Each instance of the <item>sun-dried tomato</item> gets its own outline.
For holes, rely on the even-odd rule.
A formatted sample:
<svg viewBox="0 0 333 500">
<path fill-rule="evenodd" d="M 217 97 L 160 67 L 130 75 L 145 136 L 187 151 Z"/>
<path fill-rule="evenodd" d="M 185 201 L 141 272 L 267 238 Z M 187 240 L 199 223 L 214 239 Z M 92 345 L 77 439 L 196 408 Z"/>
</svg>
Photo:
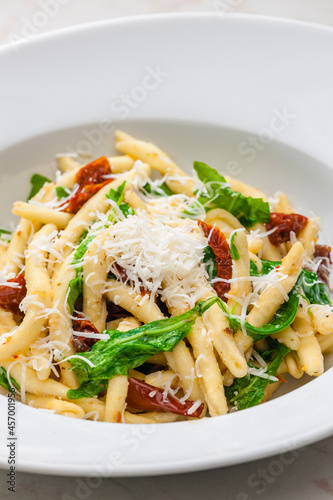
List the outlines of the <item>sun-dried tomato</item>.
<svg viewBox="0 0 333 500">
<path fill-rule="evenodd" d="M 75 183 L 79 184 L 81 187 L 94 184 L 99 184 L 104 182 L 105 180 L 104 176 L 111 174 L 111 168 L 108 160 L 105 155 L 90 163 L 80 169 L 76 175 L 75 179 Z"/>
<path fill-rule="evenodd" d="M 217 227 L 213 227 L 200 220 L 199 219 L 198 224 L 206 237 L 210 236 L 208 244 L 212 249 L 214 253 L 216 262 L 217 274 L 218 278 L 220 278 L 228 280 L 232 278 L 232 259 L 228 243 L 223 233 Z M 214 283 L 214 288 L 217 294 L 222 300 L 226 301 L 225 294 L 229 292 L 230 288 L 230 283 L 221 281 Z"/>
<path fill-rule="evenodd" d="M 95 326 L 91 321 L 80 315 L 78 315 L 76 319 L 72 323 L 72 327 L 75 332 L 80 332 L 99 333 Z M 90 337 L 78 336 L 73 336 L 72 342 L 77 352 L 85 352 L 89 350 L 99 339 L 95 339 Z"/>
<path fill-rule="evenodd" d="M 315 245 L 314 258 L 321 259 L 321 261 L 317 270 L 317 275 L 320 281 L 324 282 L 330 288 L 330 281 L 329 279 L 332 268 L 331 247 L 326 245 Z"/>
<path fill-rule="evenodd" d="M 125 269 L 117 263 L 114 264 L 114 265 L 118 273 L 119 277 L 120 280 L 124 283 L 126 283 L 128 281 L 128 277 L 126 269 Z"/>
<path fill-rule="evenodd" d="M 129 278 L 126 269 L 125 269 L 117 263 L 115 263 L 114 266 L 117 271 L 118 276 L 117 276 L 122 282 L 130 285 L 131 286 L 135 285 L 134 284 Z M 148 290 L 144 285 L 142 280 L 138 275 L 138 281 L 143 284 L 141 285 L 140 286 L 140 292 L 141 296 L 143 296 L 148 293 L 149 295 L 150 293 Z"/>
<path fill-rule="evenodd" d="M 270 241 L 273 245 L 278 246 L 281 244 L 290 240 L 290 232 L 293 231 L 297 236 L 301 230 L 305 227 L 308 221 L 308 218 L 302 215 L 298 214 L 292 214 L 278 213 L 272 212 L 270 215 L 270 221 L 266 225 L 267 231 L 269 231 L 276 228 L 276 230 L 268 236 Z"/>
<path fill-rule="evenodd" d="M 190 410 L 194 403 L 193 401 L 187 401 L 182 403 L 175 397 L 169 394 L 164 394 L 163 390 L 157 387 L 153 386 L 130 376 L 129 381 L 128 392 L 126 402 L 128 407 L 143 411 L 171 412 L 180 415 L 199 418 L 203 412 L 204 406 L 203 402 L 193 413 Z"/>
<path fill-rule="evenodd" d="M 326 245 L 321 245 L 317 244 L 315 245 L 314 258 L 321 258 L 326 259 L 328 264 L 332 264 L 332 260 L 331 255 L 332 249 L 330 246 Z"/>
<path fill-rule="evenodd" d="M 25 279 L 24 275 L 21 273 L 11 280 L 10 278 L 7 282 L 16 283 L 20 286 L 13 287 L 6 285 L 0 285 L 0 306 L 4 307 L 5 309 L 9 310 L 15 314 L 23 316 L 24 314 L 19 308 L 20 303 L 25 297 L 27 292 Z"/>
<path fill-rule="evenodd" d="M 114 302 L 107 301 L 107 322 L 120 319 L 126 317 L 131 316 L 131 314 L 120 306 L 113 303 Z"/>
<path fill-rule="evenodd" d="M 68 199 L 64 204 L 63 212 L 77 213 L 84 204 L 103 187 L 108 183 L 112 182 L 112 178 L 105 179 L 105 176 L 111 174 L 111 168 L 109 162 L 105 156 L 102 157 L 81 168 L 75 178 L 75 183 L 80 186 L 73 196 Z"/>
</svg>

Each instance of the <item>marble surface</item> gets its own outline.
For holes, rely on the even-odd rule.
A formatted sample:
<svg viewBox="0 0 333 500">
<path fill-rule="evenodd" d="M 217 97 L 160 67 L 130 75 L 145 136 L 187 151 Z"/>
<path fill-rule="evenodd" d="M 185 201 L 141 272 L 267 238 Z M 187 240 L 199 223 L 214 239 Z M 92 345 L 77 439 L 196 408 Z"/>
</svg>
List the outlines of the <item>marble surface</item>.
<svg viewBox="0 0 333 500">
<path fill-rule="evenodd" d="M 327 500 L 333 498 L 333 437 L 332 437 L 294 452 L 287 461 L 278 456 L 222 469 L 181 475 L 131 478 L 105 479 L 95 479 L 45 476 L 34 474 L 18 473 L 16 493 L 8 492 L 6 471 L 0 471 L 0 499 L 5 500 L 13 498 L 25 500 L 82 500 L 112 500 L 183 500 L 196 499 L 251 500 L 260 499 Z M 201 11 L 214 11 L 216 3 L 211 0 L 26 0 L 0 0 L 0 44 L 22 37 L 37 35 L 43 32 L 80 23 L 123 16 L 153 13 Z M 276 16 L 324 24 L 333 26 L 333 0 L 223 0 L 226 11 Z"/>
<path fill-rule="evenodd" d="M 15 494 L 7 491 L 5 471 L 0 471 L 0 499 L 5 500 L 15 499 L 24 500 L 147 500 L 216 500 L 328 500 L 333 498 L 333 437 L 296 451 L 283 458 L 278 456 L 250 463 L 208 471 L 188 474 L 148 477 L 106 479 L 92 478 L 53 477 L 22 473 L 17 474 L 17 489 Z"/>
</svg>

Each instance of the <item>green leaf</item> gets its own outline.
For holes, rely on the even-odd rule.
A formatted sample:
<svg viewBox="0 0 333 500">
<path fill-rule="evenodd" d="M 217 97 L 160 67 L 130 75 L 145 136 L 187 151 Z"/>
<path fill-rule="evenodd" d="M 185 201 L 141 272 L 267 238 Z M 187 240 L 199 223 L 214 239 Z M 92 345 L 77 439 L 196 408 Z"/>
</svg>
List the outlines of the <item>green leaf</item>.
<svg viewBox="0 0 333 500">
<path fill-rule="evenodd" d="M 234 240 L 236 233 L 233 233 L 230 240 L 230 250 L 231 256 L 233 260 L 239 260 L 240 257 L 239 254 L 238 250 L 234 242 Z"/>
<path fill-rule="evenodd" d="M 123 200 L 124 196 L 124 192 L 126 181 L 125 181 L 116 189 L 118 190 L 113 190 L 115 189 L 111 188 L 108 194 L 106 194 L 106 197 L 111 200 L 113 201 L 119 206 L 120 204 Z"/>
<path fill-rule="evenodd" d="M 80 388 L 69 392 L 67 396 L 74 400 L 82 396 L 82 391 L 90 391 L 90 395 L 95 390 L 100 392 L 99 385 L 117 375 L 127 375 L 129 370 L 138 367 L 153 355 L 161 352 L 173 350 L 176 345 L 190 333 L 192 327 L 198 316 L 202 315 L 207 309 L 221 300 L 217 296 L 198 303 L 194 308 L 187 312 L 178 316 L 152 322 L 135 329 L 126 332 L 106 330 L 110 338 L 106 340 L 100 340 L 87 352 L 81 353 L 79 357 L 68 358 L 80 384 Z M 92 381 L 98 381 L 96 385 L 87 385 Z M 87 363 L 83 358 L 89 361 L 93 366 Z"/>
<path fill-rule="evenodd" d="M 236 379 L 230 387 L 225 387 L 225 391 L 226 397 L 230 406 L 236 406 L 240 410 L 252 407 L 258 405 L 262 400 L 268 383 L 273 383 L 272 381 L 250 374 L 242 378 Z M 284 357 L 290 350 L 290 349 L 276 341 L 271 341 L 271 348 L 262 355 L 266 362 L 270 360 L 266 373 L 271 376 L 276 376 L 279 367 Z M 249 366 L 254 366 L 250 361 Z"/>
<path fill-rule="evenodd" d="M 163 183 L 161 183 L 156 186 L 152 186 L 152 185 L 148 183 L 144 185 L 142 191 L 156 196 L 163 196 L 168 195 L 166 196 L 171 196 L 174 194 L 166 184 L 164 181 Z"/>
<path fill-rule="evenodd" d="M 93 380 L 81 385 L 80 388 L 74 390 L 74 389 L 67 391 L 67 397 L 70 399 L 76 399 L 93 397 L 97 395 L 102 391 L 106 389 L 108 384 L 108 380 Z"/>
<path fill-rule="evenodd" d="M 31 189 L 27 200 L 28 201 L 32 198 L 41 190 L 45 183 L 49 183 L 52 181 L 51 180 L 39 174 L 35 174 L 31 177 L 30 181 L 31 185 Z"/>
<path fill-rule="evenodd" d="M 97 235 L 93 235 L 83 240 L 79 246 L 76 250 L 74 254 L 74 259 L 73 257 L 72 265 L 75 265 L 83 261 L 83 258 L 87 250 L 89 244 L 96 236 Z M 81 274 L 82 273 L 82 269 L 80 268 L 76 268 L 76 272 L 77 274 Z"/>
<path fill-rule="evenodd" d="M 332 305 L 332 297 L 329 289 L 326 284 L 319 281 L 317 274 L 306 269 L 303 269 L 303 279 L 301 283 L 301 286 L 305 296 L 311 304 Z"/>
<path fill-rule="evenodd" d="M 205 163 L 204 162 L 194 161 L 194 165 L 193 163 L 194 168 L 197 173 L 199 180 L 204 183 L 218 183 L 227 184 L 227 182 L 225 178 L 220 174 L 219 174 L 217 170 L 209 166 Z"/>
<path fill-rule="evenodd" d="M 295 285 L 289 294 L 289 300 L 282 305 L 275 314 L 270 323 L 266 324 L 259 328 L 253 326 L 246 321 L 244 323 L 244 327 L 248 335 L 255 341 L 265 338 L 273 334 L 281 331 L 288 327 L 294 320 L 298 311 L 299 299 L 298 290 L 301 285 L 303 277 L 303 273 L 302 270 L 298 277 Z M 233 330 L 237 329 L 241 329 L 242 325 L 240 319 L 230 314 L 228 309 L 222 301 L 218 304 L 226 314 L 229 320 L 230 326 Z"/>
<path fill-rule="evenodd" d="M 215 254 L 210 246 L 206 246 L 203 251 L 204 256 L 203 261 L 204 264 L 209 277 L 209 280 L 215 279 L 217 276 L 217 270 Z"/>
<path fill-rule="evenodd" d="M 125 202 L 121 202 L 123 203 L 120 203 L 119 207 L 125 217 L 127 217 L 130 215 L 134 215 L 135 213 L 134 209 L 127 203 Z"/>
<path fill-rule="evenodd" d="M 127 204 L 129 203 L 123 202 L 124 196 L 124 192 L 126 181 L 125 181 L 115 190 L 111 188 L 109 193 L 105 196 L 109 199 L 115 202 L 126 218 L 130 215 L 134 215 L 135 213 L 134 209 Z M 114 215 L 111 213 L 109 216 L 109 221 L 112 222 L 114 221 Z"/>
<path fill-rule="evenodd" d="M 10 241 L 11 239 L 12 233 L 11 231 L 4 228 L 0 228 L 0 239 L 6 241 Z"/>
<path fill-rule="evenodd" d="M 82 295 L 83 284 L 83 258 L 87 250 L 89 244 L 97 235 L 92 235 L 82 241 L 74 253 L 74 257 L 71 263 L 72 265 L 76 265 L 82 263 L 82 266 L 76 267 L 75 269 L 76 277 L 71 280 L 68 285 L 67 294 L 67 301 L 71 315 L 73 312 L 76 300 Z"/>
<path fill-rule="evenodd" d="M 59 199 L 66 198 L 70 195 L 71 191 L 68 189 L 61 186 L 57 186 L 56 188 L 56 192 L 57 196 Z"/>
<path fill-rule="evenodd" d="M 261 271 L 259 273 L 257 266 L 254 261 L 250 260 L 250 275 L 253 276 L 262 276 L 266 275 L 273 270 L 273 269 L 282 264 L 282 262 L 280 261 L 272 261 L 261 259 L 262 267 Z"/>
<path fill-rule="evenodd" d="M 0 367 L 0 386 L 4 387 L 8 392 L 11 392 L 11 386 L 9 382 L 7 374 L 7 370 L 1 366 Z M 11 384 L 16 388 L 14 389 L 20 390 L 20 387 L 17 381 L 12 377 L 10 377 Z"/>
<path fill-rule="evenodd" d="M 282 305 L 275 314 L 272 320 L 268 323 L 259 328 L 252 326 L 245 320 L 244 327 L 248 335 L 255 341 L 259 340 L 281 331 L 288 327 L 294 320 L 296 316 L 299 304 L 299 298 L 298 291 L 300 284 L 300 280 L 298 280 L 296 284 L 289 294 L 289 300 Z M 232 323 L 241 329 L 241 321 L 237 318 L 232 318 Z"/>
<path fill-rule="evenodd" d="M 240 193 L 232 190 L 226 184 L 225 178 L 219 174 L 216 170 L 201 162 L 194 162 L 194 168 L 200 180 L 205 184 L 205 188 L 199 195 L 198 202 L 205 207 L 206 212 L 215 208 L 225 209 L 237 218 L 243 226 L 250 227 L 257 223 L 264 223 L 269 222 L 270 218 L 269 204 L 260 198 L 246 197 Z"/>
<path fill-rule="evenodd" d="M 77 299 L 82 295 L 83 283 L 83 279 L 81 276 L 75 278 L 70 281 L 68 286 L 69 292 L 68 291 L 67 301 L 71 315 L 73 313 L 75 304 Z"/>
</svg>

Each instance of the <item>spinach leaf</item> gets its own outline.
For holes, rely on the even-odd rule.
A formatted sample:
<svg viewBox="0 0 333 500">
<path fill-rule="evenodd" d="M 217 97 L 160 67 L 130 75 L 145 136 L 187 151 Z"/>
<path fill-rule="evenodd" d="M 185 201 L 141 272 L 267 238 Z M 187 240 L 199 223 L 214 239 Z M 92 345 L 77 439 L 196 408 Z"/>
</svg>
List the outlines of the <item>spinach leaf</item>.
<svg viewBox="0 0 333 500">
<path fill-rule="evenodd" d="M 75 269 L 76 277 L 71 280 L 68 285 L 67 294 L 67 301 L 71 315 L 73 312 L 76 300 L 82 295 L 83 281 L 83 259 L 86 252 L 89 244 L 97 235 L 93 235 L 83 240 L 74 253 L 74 257 L 71 264 L 76 265 L 82 262 L 82 266 L 76 267 Z"/>
<path fill-rule="evenodd" d="M 254 261 L 250 260 L 250 275 L 253 276 L 262 276 L 266 275 L 271 271 L 278 266 L 282 264 L 282 262 L 280 261 L 272 261 L 261 259 L 262 267 L 261 271 L 259 273 L 257 266 Z"/>
<path fill-rule="evenodd" d="M 244 326 L 248 335 L 255 341 L 264 338 L 281 331 L 288 327 L 294 320 L 297 313 L 299 302 L 298 290 L 300 286 L 300 282 L 302 277 L 301 273 L 296 284 L 288 295 L 290 299 L 282 305 L 275 314 L 271 321 L 259 328 L 252 326 L 245 320 Z M 241 329 L 241 321 L 237 318 L 232 317 L 232 328 L 236 325 L 238 329 Z"/>
<path fill-rule="evenodd" d="M 76 301 L 82 294 L 83 283 L 83 279 L 82 276 L 76 276 L 76 277 L 72 279 L 69 283 L 68 288 L 69 290 L 67 298 L 67 302 L 69 307 L 70 313 L 71 314 L 73 314 L 74 309 Z"/>
<path fill-rule="evenodd" d="M 203 252 L 204 256 L 203 261 L 204 264 L 209 277 L 209 281 L 217 277 L 217 270 L 215 254 L 210 246 L 206 246 Z"/>
<path fill-rule="evenodd" d="M 225 387 L 225 391 L 226 397 L 230 406 L 236 406 L 238 410 L 249 408 L 258 405 L 262 400 L 268 383 L 274 383 L 271 380 L 262 378 L 252 374 L 249 374 L 242 378 L 236 379 L 230 387 Z M 267 368 L 266 373 L 271 376 L 276 376 L 277 371 L 284 357 L 290 350 L 290 349 L 276 341 L 271 341 L 272 347 L 262 355 L 266 362 L 270 361 Z M 254 367 L 254 365 L 249 361 L 249 366 Z"/>
<path fill-rule="evenodd" d="M 72 265 L 75 265 L 81 262 L 82 262 L 84 256 L 87 250 L 89 244 L 96 236 L 97 235 L 92 235 L 82 241 L 78 248 L 76 249 L 72 263 Z M 77 268 L 77 272 L 82 272 L 82 268 Z"/>
<path fill-rule="evenodd" d="M 75 399 L 82 397 L 83 391 L 88 391 L 90 396 L 97 394 L 101 391 L 100 384 L 104 386 L 106 380 L 110 379 L 117 375 L 127 375 L 129 370 L 138 367 L 153 355 L 161 352 L 173 350 L 176 345 L 189 334 L 198 316 L 202 315 L 207 309 L 221 300 L 217 297 L 213 297 L 199 303 L 191 310 L 178 316 L 152 322 L 135 329 L 126 332 L 106 330 L 110 338 L 106 341 L 100 340 L 87 352 L 81 353 L 79 357 L 68 358 L 71 364 L 80 384 L 80 389 L 68 391 L 68 398 Z M 92 365 L 88 364 L 83 358 L 89 361 Z M 92 380 L 96 384 L 89 384 Z"/>
<path fill-rule="evenodd" d="M 93 397 L 97 395 L 102 391 L 107 389 L 108 381 L 107 379 L 105 380 L 91 380 L 83 384 L 77 389 L 72 389 L 66 392 L 69 399 L 77 399 L 89 397 Z"/>
<path fill-rule="evenodd" d="M 326 284 L 319 281 L 317 274 L 313 272 L 303 268 L 302 273 L 302 279 L 299 286 L 303 288 L 304 295 L 310 304 L 332 305 L 332 296 Z M 262 276 L 268 274 L 271 270 L 280 265 L 281 265 L 281 261 L 270 261 L 262 259 L 262 269 L 259 274 L 256 263 L 250 260 L 250 276 Z"/>
<path fill-rule="evenodd" d="M 0 239 L 6 241 L 10 241 L 11 239 L 12 233 L 11 231 L 4 228 L 0 228 Z"/>
<path fill-rule="evenodd" d="M 125 217 L 127 217 L 130 215 L 134 215 L 135 213 L 134 209 L 127 203 L 125 202 L 121 202 L 119 206 L 120 209 Z"/>
<path fill-rule="evenodd" d="M 169 188 L 165 182 L 159 184 L 155 187 L 148 183 L 143 186 L 143 191 L 147 193 L 152 194 L 156 196 L 166 196 L 164 195 L 170 196 L 174 194 Z"/>
<path fill-rule="evenodd" d="M 225 178 L 215 169 L 202 162 L 196 161 L 194 161 L 193 165 L 196 172 L 200 181 L 206 184 L 209 183 L 214 183 L 227 184 L 227 182 Z"/>
<path fill-rule="evenodd" d="M 126 181 L 125 181 L 116 189 L 118 190 L 113 190 L 115 189 L 111 188 L 108 194 L 106 194 L 106 198 L 107 198 L 113 201 L 119 206 L 120 204 L 123 200 L 124 196 L 124 192 Z"/>
<path fill-rule="evenodd" d="M 105 196 L 109 199 L 115 202 L 126 218 L 129 215 L 134 215 L 135 212 L 134 212 L 133 208 L 129 206 L 129 204 L 123 201 L 124 197 L 124 192 L 126 181 L 125 181 L 115 190 L 111 188 L 109 193 Z M 114 220 L 114 215 L 111 212 L 109 219 L 112 223 Z"/>
<path fill-rule="evenodd" d="M 0 386 L 4 387 L 8 392 L 11 392 L 11 386 L 8 379 L 7 374 L 7 370 L 1 366 L 0 367 Z M 12 377 L 10 377 L 11 384 L 16 388 L 14 389 L 20 390 L 20 387 L 17 381 Z"/>
<path fill-rule="evenodd" d="M 45 183 L 49 183 L 52 181 L 51 180 L 39 174 L 35 174 L 31 177 L 30 181 L 31 185 L 31 189 L 27 200 L 28 201 L 32 198 L 41 190 Z"/>
<path fill-rule="evenodd" d="M 239 254 L 238 250 L 234 242 L 235 234 L 237 233 L 233 233 L 230 240 L 230 250 L 231 256 L 233 260 L 239 260 L 240 257 Z"/>
<path fill-rule="evenodd" d="M 332 297 L 329 289 L 326 284 L 319 281 L 317 274 L 306 269 L 303 269 L 303 279 L 301 283 L 301 286 L 305 296 L 311 304 L 332 305 Z"/>
<path fill-rule="evenodd" d="M 56 192 L 57 196 L 59 199 L 66 198 L 70 195 L 71 191 L 68 189 L 61 186 L 57 186 L 56 188 Z"/>
<path fill-rule="evenodd" d="M 270 221 L 270 215 L 269 204 L 258 198 L 247 197 L 238 192 L 232 190 L 226 184 L 225 178 L 219 174 L 216 170 L 201 162 L 194 162 L 194 168 L 200 180 L 205 184 L 205 188 L 199 195 L 198 202 L 205 207 L 206 211 L 216 208 L 225 209 L 237 218 L 243 226 L 250 227 L 259 222 L 264 223 Z"/>
<path fill-rule="evenodd" d="M 301 285 L 303 277 L 303 273 L 301 270 L 295 285 L 289 294 L 289 300 L 282 305 L 275 314 L 270 323 L 266 324 L 259 328 L 253 326 L 246 321 L 244 323 L 244 327 L 248 335 L 255 341 L 259 340 L 281 331 L 288 327 L 294 320 L 298 311 L 299 299 L 298 290 Z M 236 317 L 231 315 L 225 304 L 222 302 L 218 304 L 226 314 L 229 320 L 230 326 L 233 330 L 237 329 L 241 329 L 241 321 Z"/>
</svg>

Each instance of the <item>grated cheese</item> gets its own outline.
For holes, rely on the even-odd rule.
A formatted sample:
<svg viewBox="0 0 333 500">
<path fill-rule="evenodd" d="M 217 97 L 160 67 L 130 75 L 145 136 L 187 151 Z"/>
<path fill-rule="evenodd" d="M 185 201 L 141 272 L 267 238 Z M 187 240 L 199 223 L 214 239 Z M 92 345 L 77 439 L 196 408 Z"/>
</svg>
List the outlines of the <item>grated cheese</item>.
<svg viewBox="0 0 333 500">
<path fill-rule="evenodd" d="M 203 376 L 201 371 L 199 367 L 199 363 L 201 359 L 206 359 L 206 356 L 204 354 L 200 354 L 197 358 L 195 362 L 195 368 L 196 374 L 198 378 L 202 378 Z"/>
<path fill-rule="evenodd" d="M 202 403 L 202 402 L 199 398 L 198 400 L 194 402 L 194 403 L 189 409 L 187 412 L 189 416 L 190 415 L 193 414 L 200 406 Z"/>
<path fill-rule="evenodd" d="M 206 239 L 197 229 L 197 225 L 194 221 L 188 220 L 181 224 L 175 225 L 172 217 L 150 219 L 145 213 L 138 210 L 137 214 L 128 216 L 114 225 L 110 239 L 103 243 L 103 249 L 112 262 L 109 270 L 120 280 L 120 276 L 116 264 L 123 268 L 137 295 L 140 295 L 140 304 L 144 303 L 149 297 L 141 297 L 140 293 L 143 286 L 150 294 L 150 300 L 153 302 L 157 293 L 169 307 L 177 306 L 182 308 L 193 307 L 202 296 L 204 292 L 204 286 L 208 277 L 203 262 L 203 250 L 206 245 Z M 89 259 L 94 259 L 94 256 L 86 257 L 84 263 Z"/>
</svg>

